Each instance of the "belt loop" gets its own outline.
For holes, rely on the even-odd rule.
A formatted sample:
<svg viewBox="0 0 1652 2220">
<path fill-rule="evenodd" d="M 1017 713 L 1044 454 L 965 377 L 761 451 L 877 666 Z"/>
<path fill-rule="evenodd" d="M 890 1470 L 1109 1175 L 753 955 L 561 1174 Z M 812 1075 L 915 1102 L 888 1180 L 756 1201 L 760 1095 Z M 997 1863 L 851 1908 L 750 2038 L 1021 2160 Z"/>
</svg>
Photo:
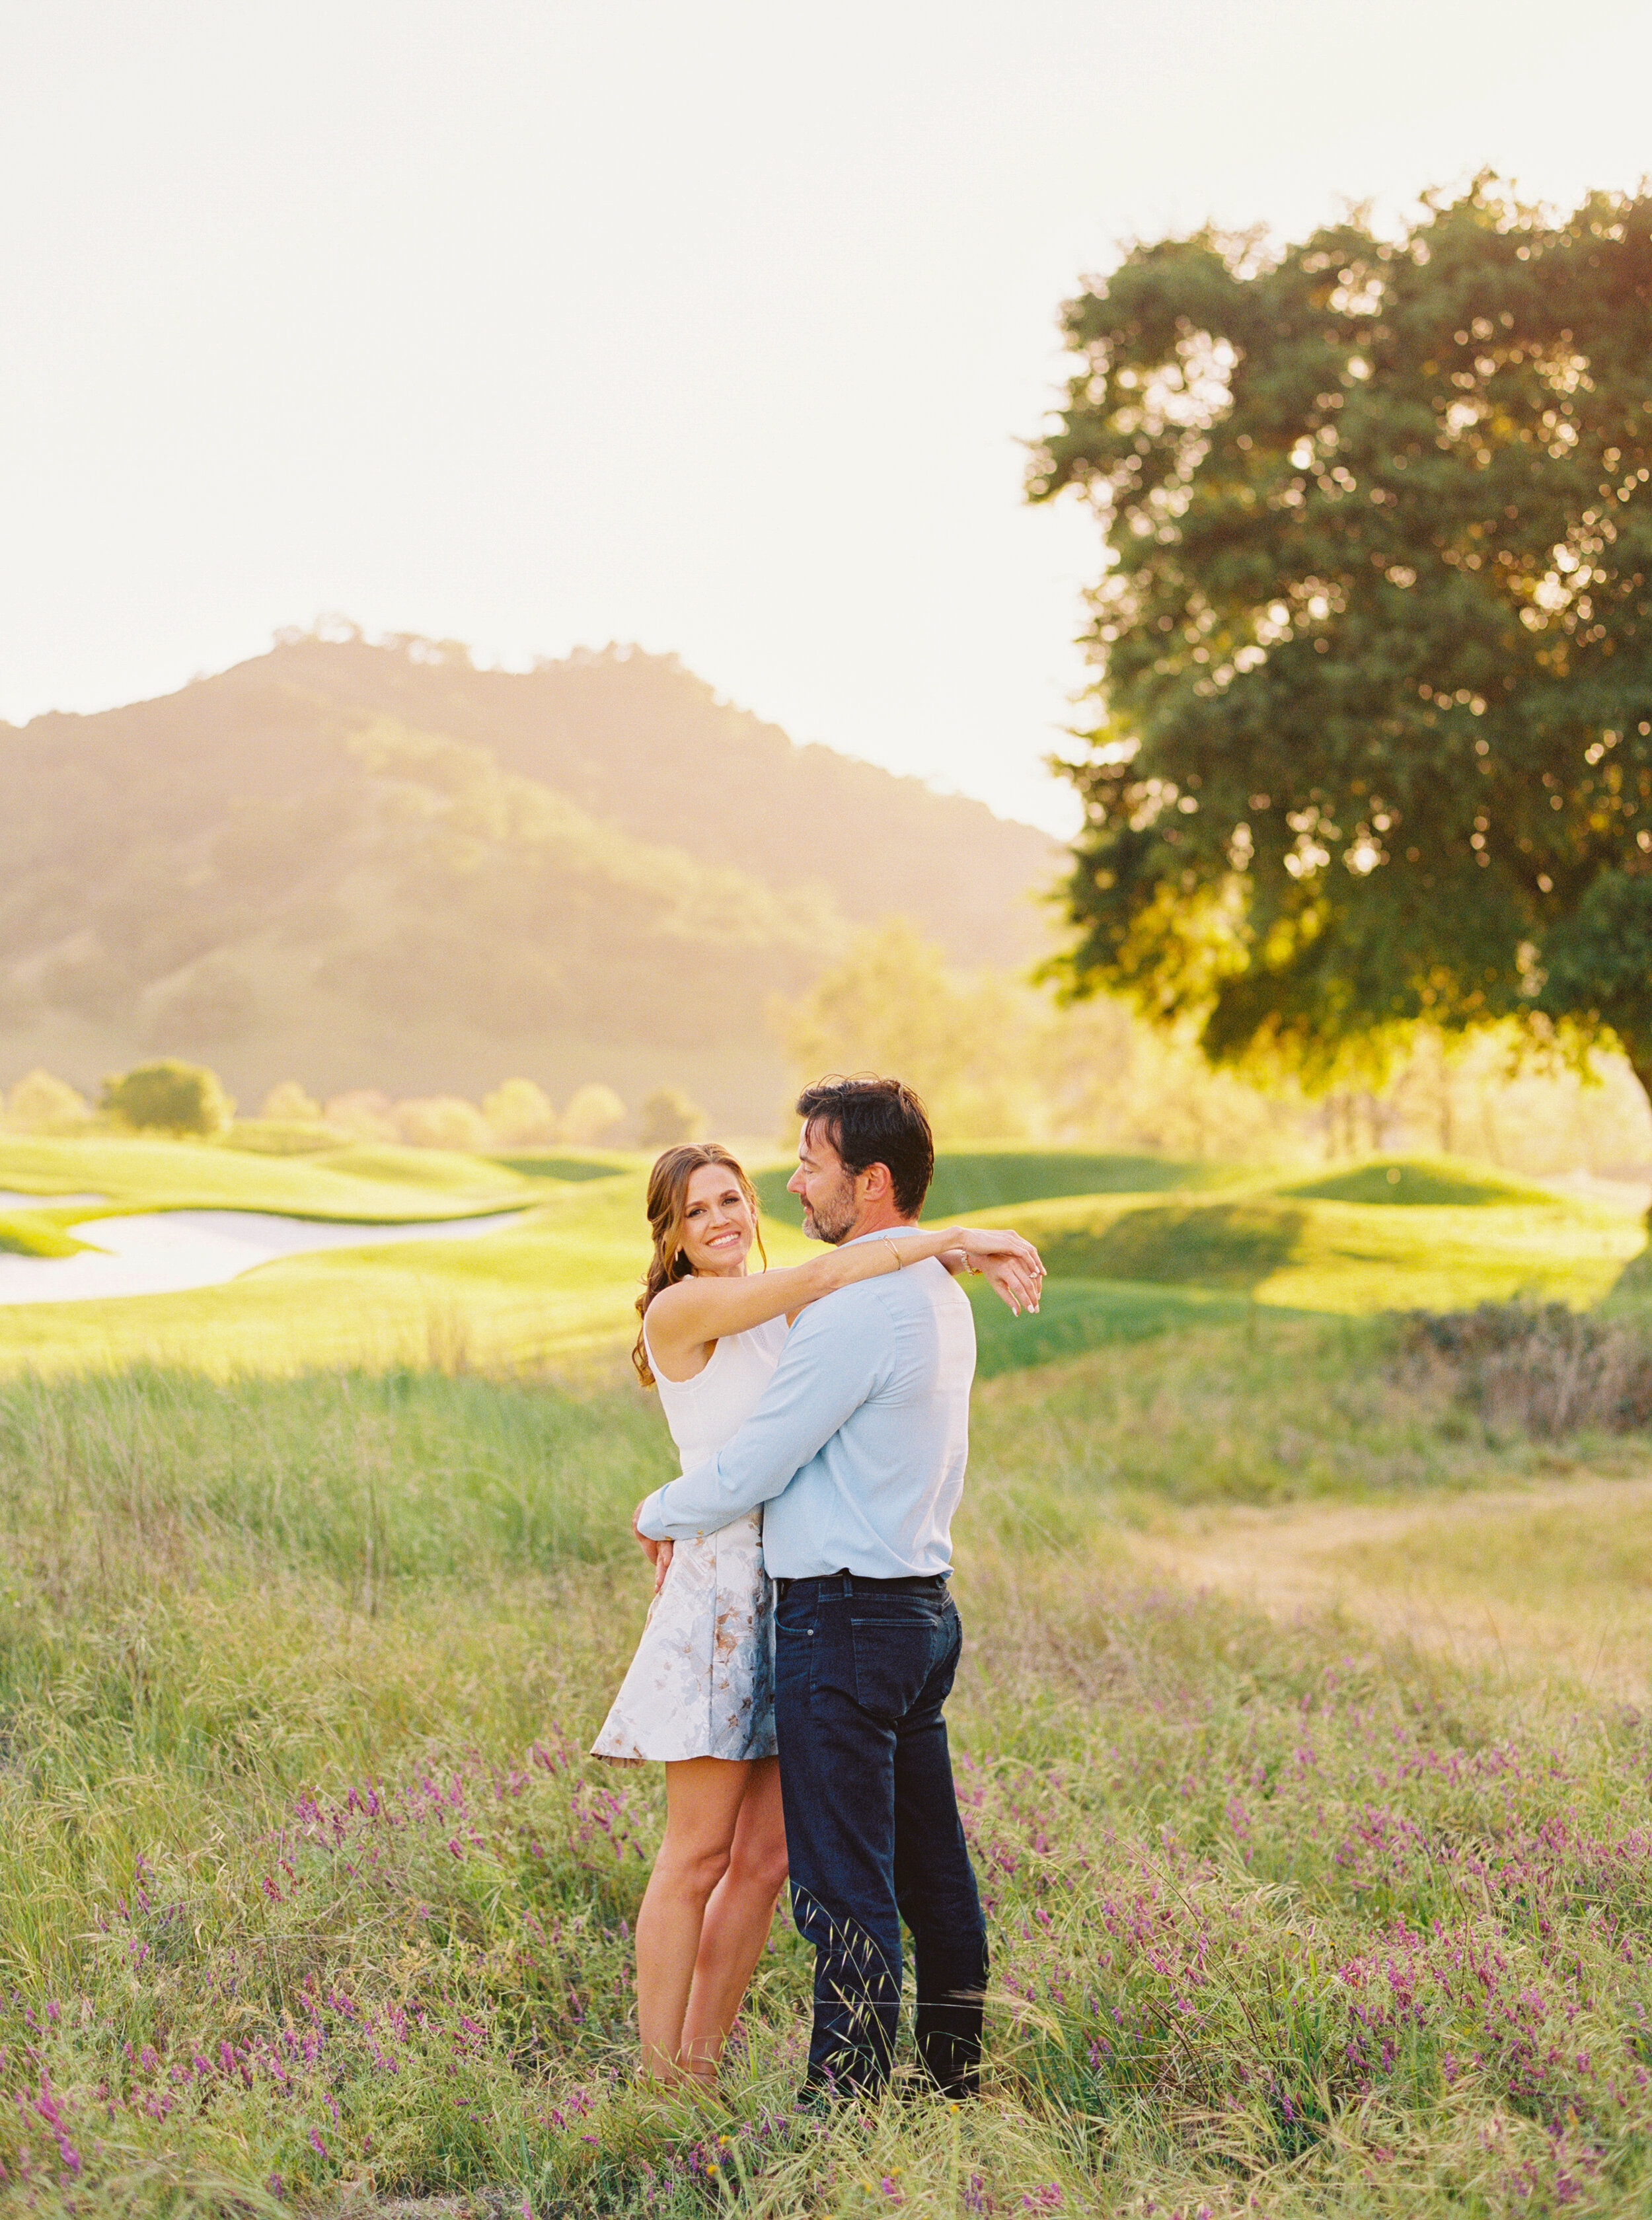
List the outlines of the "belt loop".
<svg viewBox="0 0 1652 2220">
<path fill-rule="evenodd" d="M 842 1593 L 845 1599 L 852 1598 L 854 1592 L 852 1576 L 845 1568 L 842 1575 L 843 1587 Z"/>
</svg>

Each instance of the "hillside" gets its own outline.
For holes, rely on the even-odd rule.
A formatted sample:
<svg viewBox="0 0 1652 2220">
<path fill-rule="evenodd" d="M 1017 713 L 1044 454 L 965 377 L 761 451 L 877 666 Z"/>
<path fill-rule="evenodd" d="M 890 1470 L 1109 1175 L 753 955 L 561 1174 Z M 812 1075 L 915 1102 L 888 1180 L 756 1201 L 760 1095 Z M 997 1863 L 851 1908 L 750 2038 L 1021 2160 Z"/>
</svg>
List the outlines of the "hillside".
<svg viewBox="0 0 1652 2220">
<path fill-rule="evenodd" d="M 270 653 L 163 698 L 90 715 L 50 714 L 0 732 L 0 1082 L 39 1062 L 84 1087 L 142 1054 L 170 1053 L 211 1062 L 243 1100 L 290 1076 L 324 1094 L 357 1087 L 474 1094 L 510 1072 L 534 1077 L 556 1098 L 596 1077 L 632 1100 L 663 1080 L 688 1086 L 724 1124 L 769 1123 L 782 1076 L 764 1018 L 770 996 L 799 992 L 859 924 L 904 911 L 965 966 L 1030 957 L 1044 930 L 1032 894 L 1054 878 L 1059 853 L 1041 832 L 784 733 L 724 702 L 674 659 L 608 649 L 514 674 L 477 670 L 452 646 L 283 635 Z"/>
</svg>

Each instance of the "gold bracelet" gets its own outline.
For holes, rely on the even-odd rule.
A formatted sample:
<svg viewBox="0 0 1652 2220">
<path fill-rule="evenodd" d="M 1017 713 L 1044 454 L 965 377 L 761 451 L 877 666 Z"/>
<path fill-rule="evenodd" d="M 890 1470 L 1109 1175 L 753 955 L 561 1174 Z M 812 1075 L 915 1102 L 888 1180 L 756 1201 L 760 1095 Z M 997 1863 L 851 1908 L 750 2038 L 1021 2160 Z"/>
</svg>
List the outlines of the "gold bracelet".
<svg viewBox="0 0 1652 2220">
<path fill-rule="evenodd" d="M 898 1272 L 902 1268 L 903 1261 L 898 1248 L 893 1239 L 886 1239 L 886 1246 L 889 1247 L 895 1260 L 895 1266 Z"/>
</svg>

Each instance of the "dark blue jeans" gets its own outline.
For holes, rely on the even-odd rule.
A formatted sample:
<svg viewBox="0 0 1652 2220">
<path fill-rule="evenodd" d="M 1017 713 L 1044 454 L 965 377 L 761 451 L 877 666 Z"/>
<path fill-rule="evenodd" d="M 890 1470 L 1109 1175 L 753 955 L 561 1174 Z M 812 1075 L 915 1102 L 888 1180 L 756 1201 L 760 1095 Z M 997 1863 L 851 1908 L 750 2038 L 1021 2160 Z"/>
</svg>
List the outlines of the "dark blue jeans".
<svg viewBox="0 0 1652 2220">
<path fill-rule="evenodd" d="M 915 2032 L 919 2061 L 944 2093 L 969 2095 L 977 2084 L 988 1953 L 984 1923 L 957 1806 L 942 1706 L 952 1684 L 963 1643 L 959 1618 L 944 1581 L 879 1582 L 845 1575 L 783 1583 L 776 1606 L 776 1718 L 794 1918 L 817 1952 L 809 2083 L 867 2092 L 882 2086 L 890 2070 L 901 1989 L 901 1920 L 913 1936 L 917 1991 Z"/>
</svg>

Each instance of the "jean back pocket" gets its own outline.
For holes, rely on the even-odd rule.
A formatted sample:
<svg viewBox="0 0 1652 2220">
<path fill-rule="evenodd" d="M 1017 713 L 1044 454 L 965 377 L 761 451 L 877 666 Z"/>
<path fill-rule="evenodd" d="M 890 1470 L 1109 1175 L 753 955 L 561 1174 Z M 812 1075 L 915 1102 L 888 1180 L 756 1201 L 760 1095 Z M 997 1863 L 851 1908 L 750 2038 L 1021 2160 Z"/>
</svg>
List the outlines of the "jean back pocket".
<svg viewBox="0 0 1652 2220">
<path fill-rule="evenodd" d="M 913 1707 L 926 1686 L 934 1661 L 938 1627 L 929 1613 L 897 1616 L 851 1617 L 851 1631 L 856 1701 L 874 1718 L 897 1720 Z"/>
</svg>

